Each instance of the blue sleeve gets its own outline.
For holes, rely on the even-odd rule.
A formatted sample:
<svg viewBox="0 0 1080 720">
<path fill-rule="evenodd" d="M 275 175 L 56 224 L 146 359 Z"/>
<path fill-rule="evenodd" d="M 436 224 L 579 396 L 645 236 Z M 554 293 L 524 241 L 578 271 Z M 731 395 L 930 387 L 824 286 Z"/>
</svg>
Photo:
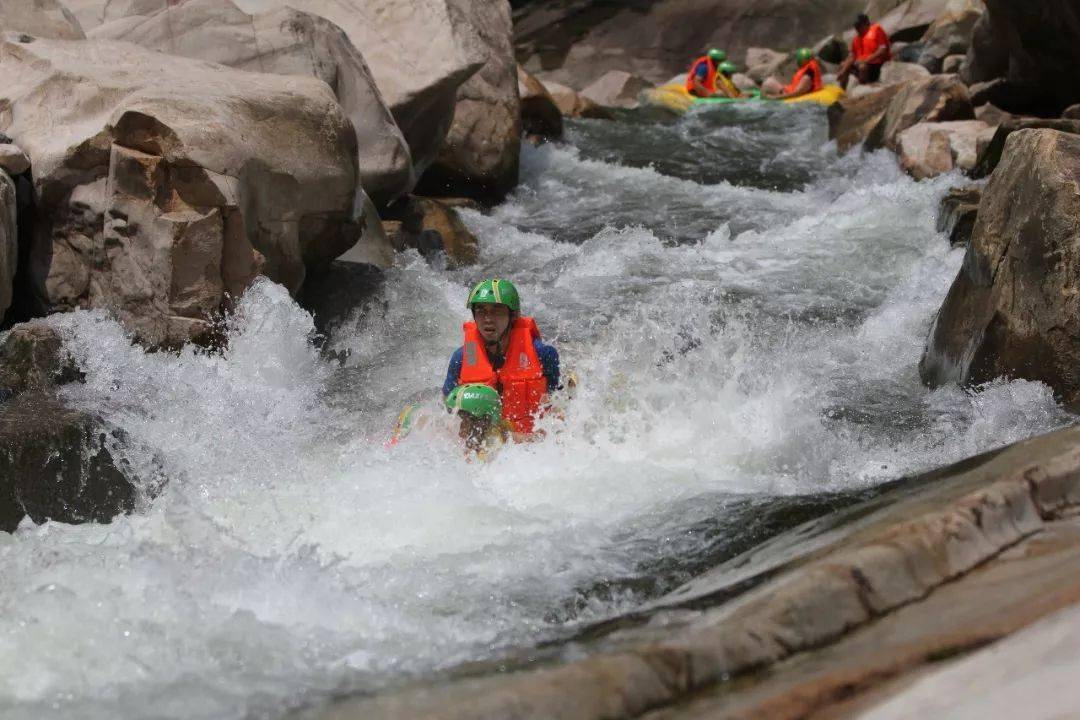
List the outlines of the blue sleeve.
<svg viewBox="0 0 1080 720">
<path fill-rule="evenodd" d="M 700 80 L 705 80 L 708 75 L 708 67 L 706 63 L 702 63 L 697 66 L 695 73 L 696 77 Z"/>
<path fill-rule="evenodd" d="M 463 348 L 458 348 L 451 357 L 442 389 L 442 393 L 445 397 L 458 385 L 458 381 L 463 365 Z"/>
<path fill-rule="evenodd" d="M 534 346 L 544 374 L 546 378 L 549 392 L 553 392 L 559 389 L 560 385 L 560 364 L 558 352 L 554 347 L 543 343 L 539 340 L 534 340 Z"/>
</svg>

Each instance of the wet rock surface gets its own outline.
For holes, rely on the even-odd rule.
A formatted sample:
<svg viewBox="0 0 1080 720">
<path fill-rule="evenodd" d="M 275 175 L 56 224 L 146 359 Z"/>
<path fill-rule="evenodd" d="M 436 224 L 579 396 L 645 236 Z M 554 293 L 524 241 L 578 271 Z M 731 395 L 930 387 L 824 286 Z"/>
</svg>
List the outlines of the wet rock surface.
<svg viewBox="0 0 1080 720">
<path fill-rule="evenodd" d="M 548 90 L 542 82 L 519 66 L 517 67 L 519 93 L 521 100 L 522 130 L 526 135 L 549 139 L 561 139 L 563 132 L 563 118 L 559 107 Z"/>
<path fill-rule="evenodd" d="M 28 392 L 6 402 L 0 402 L 0 531 L 12 532 L 26 515 L 37 523 L 53 520 L 68 523 L 107 522 L 119 513 L 132 511 L 137 504 L 138 493 L 113 456 L 111 449 L 123 436 L 104 428 L 98 419 L 89 414 L 68 408 L 49 392 Z"/>
<path fill-rule="evenodd" d="M 946 196 L 942 199 L 936 225 L 937 230 L 949 236 L 950 244 L 954 246 L 967 244 L 971 237 L 982 194 L 981 186 L 973 185 L 962 187 L 951 188 Z"/>
<path fill-rule="evenodd" d="M 1076 192 L 1080 162 L 1080 137 L 1045 129 L 1016 131 L 1006 140 L 1002 160 L 985 189 L 963 267 L 950 290 L 932 328 L 920 369 L 924 381 L 933 386 L 948 382 L 980 383 L 1002 375 L 1046 382 L 1068 403 L 1080 402 L 1080 335 L 1076 320 L 1080 315 L 1075 294 L 1077 238 L 1079 234 L 1080 198 Z"/>
</svg>

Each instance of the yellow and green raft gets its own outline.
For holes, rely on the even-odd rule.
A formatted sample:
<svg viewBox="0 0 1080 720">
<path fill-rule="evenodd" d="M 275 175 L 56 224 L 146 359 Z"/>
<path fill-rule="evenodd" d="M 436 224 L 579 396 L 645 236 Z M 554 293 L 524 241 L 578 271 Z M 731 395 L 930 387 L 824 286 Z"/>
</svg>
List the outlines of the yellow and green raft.
<svg viewBox="0 0 1080 720">
<path fill-rule="evenodd" d="M 779 102 L 788 104 L 801 103 L 813 103 L 825 106 L 832 105 L 844 96 L 844 90 L 836 85 L 827 85 L 818 91 L 793 98 L 774 100 L 751 95 L 741 98 L 714 97 L 708 98 L 698 98 L 687 91 L 684 85 L 676 84 L 669 84 L 645 91 L 645 98 L 652 105 L 665 108 L 678 113 L 684 113 L 694 107 L 733 104 L 751 102 Z"/>
</svg>

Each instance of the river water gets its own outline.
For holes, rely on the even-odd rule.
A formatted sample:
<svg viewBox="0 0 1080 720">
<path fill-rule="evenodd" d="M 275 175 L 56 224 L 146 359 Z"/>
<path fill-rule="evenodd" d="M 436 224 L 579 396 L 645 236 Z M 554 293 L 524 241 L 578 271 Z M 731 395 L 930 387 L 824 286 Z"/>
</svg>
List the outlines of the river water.
<svg viewBox="0 0 1080 720">
<path fill-rule="evenodd" d="M 402 256 L 376 297 L 321 341 L 315 339 L 311 318 L 274 285 L 261 281 L 247 293 L 230 325 L 228 353 L 143 354 L 104 315 L 85 312 L 56 318 L 88 381 L 64 390 L 69 403 L 94 410 L 128 433 L 122 452 L 146 488 L 167 481 L 158 498 L 109 525 L 24 524 L 14 535 L 0 535 L 0 716 L 7 718 L 271 718 L 343 690 L 376 690 L 460 664 L 561 638 L 670 590 L 702 568 L 888 481 L 1068 423 L 1044 385 L 1001 381 L 973 391 L 922 388 L 916 370 L 926 331 L 963 257 L 933 230 L 937 203 L 956 176 L 916 184 L 885 154 L 836 156 L 820 108 L 758 107 L 717 109 L 677 119 L 631 112 L 616 122 L 572 121 L 566 144 L 524 148 L 522 187 L 488 214 L 466 211 L 463 217 L 481 240 L 480 265 L 450 272 L 411 253 Z M 443 415 L 394 449 L 383 443 L 401 405 L 439 385 L 459 336 L 468 285 L 489 274 L 510 278 L 581 384 L 541 444 L 507 447 L 489 463 L 466 462 Z"/>
</svg>

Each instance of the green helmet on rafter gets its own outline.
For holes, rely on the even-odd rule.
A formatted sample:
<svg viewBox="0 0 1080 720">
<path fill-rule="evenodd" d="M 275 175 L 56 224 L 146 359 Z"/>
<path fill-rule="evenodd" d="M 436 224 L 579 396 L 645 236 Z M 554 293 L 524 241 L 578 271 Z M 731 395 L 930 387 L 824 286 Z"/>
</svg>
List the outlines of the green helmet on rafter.
<svg viewBox="0 0 1080 720">
<path fill-rule="evenodd" d="M 801 66 L 813 59 L 814 55 L 813 51 L 809 48 L 804 47 L 798 49 L 796 53 L 796 60 L 799 66 Z"/>
<path fill-rule="evenodd" d="M 724 62 L 727 58 L 726 52 L 724 50 L 713 48 L 708 51 L 707 55 L 710 59 L 717 63 Z"/>
<path fill-rule="evenodd" d="M 720 73 L 726 76 L 730 76 L 734 74 L 737 68 L 735 64 L 729 61 L 724 61 L 719 65 L 718 69 Z"/>
<path fill-rule="evenodd" d="M 488 418 L 494 422 L 500 422 L 502 415 L 502 403 L 499 393 L 493 387 L 482 384 L 465 384 L 454 388 L 445 399 L 445 406 L 449 412 L 464 412 L 477 418 Z"/>
<path fill-rule="evenodd" d="M 520 299 L 516 287 L 509 280 L 493 279 L 486 279 L 477 284 L 468 295 L 467 306 L 470 310 L 474 305 L 485 304 L 497 304 L 507 306 L 511 311 L 516 313 L 520 312 Z"/>
</svg>

